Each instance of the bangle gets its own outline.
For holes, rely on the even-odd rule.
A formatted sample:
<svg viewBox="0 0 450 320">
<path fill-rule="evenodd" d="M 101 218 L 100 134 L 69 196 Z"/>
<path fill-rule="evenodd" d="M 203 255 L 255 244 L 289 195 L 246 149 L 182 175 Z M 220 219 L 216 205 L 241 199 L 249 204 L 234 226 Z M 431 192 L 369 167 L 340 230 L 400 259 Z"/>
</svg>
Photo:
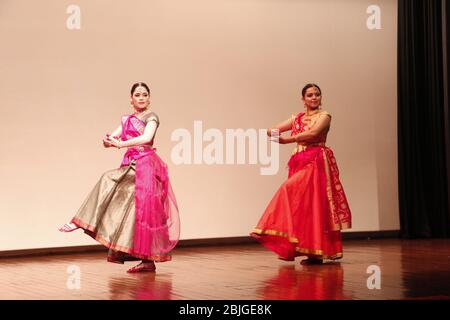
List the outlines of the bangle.
<svg viewBox="0 0 450 320">
<path fill-rule="evenodd" d="M 118 140 L 117 144 L 117 148 L 120 149 L 121 147 L 120 140 Z"/>
</svg>

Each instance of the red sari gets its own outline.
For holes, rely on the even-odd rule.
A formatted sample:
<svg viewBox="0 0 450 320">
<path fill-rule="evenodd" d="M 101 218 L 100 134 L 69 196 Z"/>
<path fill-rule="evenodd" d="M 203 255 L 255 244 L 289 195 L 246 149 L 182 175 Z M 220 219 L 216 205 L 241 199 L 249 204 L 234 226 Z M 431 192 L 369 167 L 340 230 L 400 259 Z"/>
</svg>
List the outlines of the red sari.
<svg viewBox="0 0 450 320">
<path fill-rule="evenodd" d="M 326 132 L 321 142 L 305 145 L 299 145 L 288 163 L 289 171 L 288 178 L 280 187 L 270 202 L 256 227 L 251 234 L 255 238 L 263 245 L 277 254 L 280 259 L 293 261 L 296 256 L 310 256 L 321 259 L 340 259 L 343 255 L 342 251 L 341 230 L 351 227 L 351 214 L 342 185 L 339 179 L 339 171 L 332 150 L 325 146 Z M 292 124 L 291 135 L 295 135 L 308 129 L 302 121 L 303 113 L 299 113 L 293 120 Z"/>
</svg>

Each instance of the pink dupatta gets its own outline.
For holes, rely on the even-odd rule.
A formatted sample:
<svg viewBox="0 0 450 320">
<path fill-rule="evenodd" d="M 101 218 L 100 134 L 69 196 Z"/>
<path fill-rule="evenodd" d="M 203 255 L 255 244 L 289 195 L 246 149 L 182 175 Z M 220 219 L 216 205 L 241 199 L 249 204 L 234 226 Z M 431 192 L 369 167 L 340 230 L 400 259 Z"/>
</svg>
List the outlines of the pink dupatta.
<svg viewBox="0 0 450 320">
<path fill-rule="evenodd" d="M 124 156 L 121 166 L 126 166 L 136 160 L 135 191 L 135 210 L 136 214 L 132 255 L 146 258 L 157 261 L 162 261 L 169 260 L 168 253 L 178 244 L 180 231 L 179 224 L 179 214 L 176 199 L 172 189 L 168 175 L 168 169 L 166 164 L 161 160 L 152 146 L 153 140 L 150 146 L 146 146 L 132 147 L 128 149 Z M 145 128 L 145 123 L 133 115 L 122 117 L 122 135 L 121 137 L 123 141 L 142 135 Z"/>
</svg>

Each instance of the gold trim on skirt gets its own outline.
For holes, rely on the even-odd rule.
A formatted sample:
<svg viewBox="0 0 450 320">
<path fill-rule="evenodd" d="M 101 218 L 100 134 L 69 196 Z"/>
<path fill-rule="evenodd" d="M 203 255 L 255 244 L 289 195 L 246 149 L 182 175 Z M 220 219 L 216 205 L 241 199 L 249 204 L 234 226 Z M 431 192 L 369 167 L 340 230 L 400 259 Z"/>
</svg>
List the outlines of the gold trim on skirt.
<svg viewBox="0 0 450 320">
<path fill-rule="evenodd" d="M 160 256 L 142 256 L 133 254 L 133 246 L 135 215 L 135 164 L 133 163 L 128 166 L 110 170 L 104 173 L 84 202 L 71 222 L 85 230 L 85 233 L 109 249 L 108 261 L 112 262 L 121 263 L 125 261 L 145 259 L 160 262 L 172 260 L 170 255 Z"/>
</svg>

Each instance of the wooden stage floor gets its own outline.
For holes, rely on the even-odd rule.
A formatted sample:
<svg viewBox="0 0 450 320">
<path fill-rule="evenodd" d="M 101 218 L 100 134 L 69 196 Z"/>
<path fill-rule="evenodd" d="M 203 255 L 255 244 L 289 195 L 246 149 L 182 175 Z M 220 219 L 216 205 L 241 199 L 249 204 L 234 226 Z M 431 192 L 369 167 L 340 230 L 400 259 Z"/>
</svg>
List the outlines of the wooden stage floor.
<svg viewBox="0 0 450 320">
<path fill-rule="evenodd" d="M 177 248 L 174 252 L 173 261 L 157 264 L 157 273 L 126 274 L 126 270 L 135 263 L 131 262 L 121 265 L 106 262 L 106 253 L 102 252 L 0 259 L 0 299 L 17 300 L 41 299 L 70 300 L 78 299 L 97 300 L 122 299 L 195 300 L 252 300 L 355 299 L 359 300 L 402 299 L 450 299 L 450 240 L 408 240 L 386 239 L 382 240 L 344 240 L 344 259 L 322 265 L 301 266 L 299 257 L 295 262 L 288 262 L 277 259 L 273 253 L 257 244 Z M 368 289 L 367 282 L 372 273 L 366 273 L 369 266 L 379 267 L 381 283 L 381 289 Z M 79 270 L 80 278 L 70 272 Z"/>
</svg>

